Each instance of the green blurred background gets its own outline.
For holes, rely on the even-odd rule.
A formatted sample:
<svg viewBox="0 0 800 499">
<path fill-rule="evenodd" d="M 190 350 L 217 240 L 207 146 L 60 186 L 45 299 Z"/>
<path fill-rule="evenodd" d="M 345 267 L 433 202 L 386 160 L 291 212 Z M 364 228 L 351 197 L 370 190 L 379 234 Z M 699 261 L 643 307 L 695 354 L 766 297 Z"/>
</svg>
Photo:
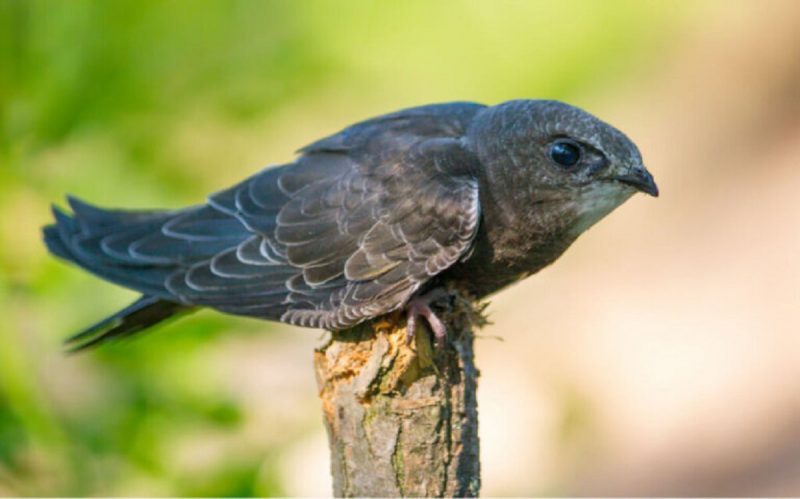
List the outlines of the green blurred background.
<svg viewBox="0 0 800 499">
<path fill-rule="evenodd" d="M 126 304 L 134 295 L 50 258 L 42 247 L 39 229 L 50 220 L 49 205 L 70 193 L 105 207 L 176 207 L 197 202 L 266 165 L 289 161 L 297 148 L 357 120 L 403 107 L 457 99 L 493 103 L 514 98 L 557 98 L 587 108 L 628 132 L 639 145 L 664 194 L 657 202 L 637 197 L 586 236 L 552 269 L 498 296 L 487 333 L 507 341 L 479 341 L 484 479 L 486 494 L 800 494 L 800 383 L 800 342 L 796 331 L 800 274 L 796 192 L 800 184 L 800 11 L 796 2 L 499 1 L 495 2 L 57 1 L 0 0 L 0 495 L 156 495 L 227 496 L 328 494 L 327 453 L 311 366 L 311 351 L 320 333 L 204 312 L 173 322 L 144 337 L 75 357 L 62 354 L 61 339 Z"/>
</svg>

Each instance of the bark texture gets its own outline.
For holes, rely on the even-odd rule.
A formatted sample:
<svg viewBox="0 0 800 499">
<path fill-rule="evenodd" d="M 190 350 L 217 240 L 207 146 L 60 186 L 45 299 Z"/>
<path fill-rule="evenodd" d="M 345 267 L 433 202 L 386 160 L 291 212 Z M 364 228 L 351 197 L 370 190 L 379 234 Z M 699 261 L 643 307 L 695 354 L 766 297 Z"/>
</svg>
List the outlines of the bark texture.
<svg viewBox="0 0 800 499">
<path fill-rule="evenodd" d="M 448 327 L 449 335 L 447 345 L 439 350 L 434 347 L 427 329 L 420 327 L 411 345 L 406 342 L 405 316 L 399 313 L 331 335 L 330 340 L 315 351 L 315 365 L 331 452 L 335 496 L 477 496 L 480 488 L 480 470 L 476 392 L 478 372 L 474 365 L 472 326 L 480 317 L 466 300 L 456 297 L 453 301 L 463 305 L 441 315 Z"/>
</svg>

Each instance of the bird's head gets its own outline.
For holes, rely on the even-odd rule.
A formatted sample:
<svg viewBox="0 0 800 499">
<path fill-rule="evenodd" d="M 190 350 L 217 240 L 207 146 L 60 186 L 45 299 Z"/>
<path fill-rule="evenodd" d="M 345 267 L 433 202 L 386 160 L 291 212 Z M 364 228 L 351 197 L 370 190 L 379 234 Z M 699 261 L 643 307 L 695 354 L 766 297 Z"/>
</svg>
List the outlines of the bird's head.
<svg viewBox="0 0 800 499">
<path fill-rule="evenodd" d="M 620 131 L 581 109 L 556 101 L 524 100 L 504 103 L 487 109 L 478 116 L 468 135 L 470 145 L 479 157 L 494 185 L 505 186 L 507 195 L 499 194 L 508 205 L 504 208 L 518 212 L 524 206 L 560 219 L 576 235 L 584 231 L 638 191 L 658 197 L 658 189 L 652 176 L 644 166 L 638 147 Z"/>
</svg>

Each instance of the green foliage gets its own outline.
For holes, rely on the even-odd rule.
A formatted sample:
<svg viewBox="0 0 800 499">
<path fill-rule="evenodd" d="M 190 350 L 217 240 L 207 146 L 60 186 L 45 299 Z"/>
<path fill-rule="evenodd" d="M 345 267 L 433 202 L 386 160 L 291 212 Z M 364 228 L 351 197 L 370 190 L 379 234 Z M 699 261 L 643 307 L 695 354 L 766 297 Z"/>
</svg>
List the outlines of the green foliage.
<svg viewBox="0 0 800 499">
<path fill-rule="evenodd" d="M 227 389 L 219 345 L 266 336 L 275 326 L 205 312 L 166 325 L 144 339 L 121 343 L 79 357 L 61 354 L 60 339 L 134 299 L 133 295 L 50 259 L 40 241 L 39 228 L 50 220 L 48 205 L 70 192 L 102 205 L 171 207 L 199 201 L 210 190 L 220 189 L 268 161 L 288 160 L 290 151 L 350 121 L 403 106 L 449 100 L 501 101 L 509 98 L 538 97 L 581 99 L 643 64 L 644 47 L 657 47 L 677 10 L 669 5 L 638 2 L 438 2 L 132 1 L 69 1 L 0 0 L 0 391 L 0 494 L 38 495 L 155 494 L 210 496 L 275 495 L 285 490 L 278 467 L 282 450 L 319 420 L 316 413 L 297 415 L 298 425 L 261 443 L 235 439 L 252 417 L 244 400 Z M 181 449 L 216 439 L 233 441 L 199 463 L 177 457 Z"/>
</svg>

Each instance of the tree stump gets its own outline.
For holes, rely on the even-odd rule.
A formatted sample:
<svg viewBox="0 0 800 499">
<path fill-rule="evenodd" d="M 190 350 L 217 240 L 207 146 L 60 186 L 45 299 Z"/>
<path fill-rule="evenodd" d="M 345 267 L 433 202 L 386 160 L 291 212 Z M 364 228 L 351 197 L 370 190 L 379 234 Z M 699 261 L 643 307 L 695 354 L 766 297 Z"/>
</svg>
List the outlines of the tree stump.
<svg viewBox="0 0 800 499">
<path fill-rule="evenodd" d="M 405 315 L 399 312 L 348 330 L 332 333 L 328 341 L 316 350 L 314 361 L 331 452 L 334 495 L 342 497 L 359 496 L 477 496 L 480 488 L 480 469 L 476 391 L 478 373 L 474 364 L 472 327 L 483 323 L 480 309 L 473 308 L 465 298 L 455 294 L 452 309 L 440 315 L 448 329 L 448 343 L 439 349 L 434 346 L 423 319 L 411 344 L 406 340 Z"/>
</svg>

